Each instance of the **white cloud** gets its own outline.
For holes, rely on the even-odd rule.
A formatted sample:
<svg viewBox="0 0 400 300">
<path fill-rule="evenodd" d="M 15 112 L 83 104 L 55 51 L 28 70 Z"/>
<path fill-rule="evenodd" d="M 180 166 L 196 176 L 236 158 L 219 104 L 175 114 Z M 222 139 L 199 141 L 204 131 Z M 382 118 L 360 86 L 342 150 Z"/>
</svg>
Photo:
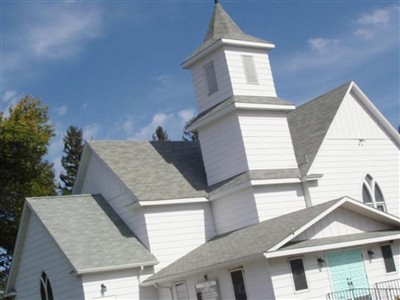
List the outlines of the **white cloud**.
<svg viewBox="0 0 400 300">
<path fill-rule="evenodd" d="M 82 5 L 78 3 L 46 3 L 40 2 L 38 3 L 26 3 L 22 6 L 18 6 L 13 13 L 19 17 L 17 25 L 8 29 L 3 34 L 3 71 L 12 71 L 21 73 L 21 70 L 32 69 L 32 64 L 40 62 L 45 62 L 73 57 L 83 51 L 85 42 L 100 36 L 102 27 L 102 12 L 99 5 Z"/>
<path fill-rule="evenodd" d="M 168 121 L 169 121 L 173 118 L 174 114 L 156 113 L 153 117 L 151 122 L 141 128 L 130 137 L 128 137 L 128 139 L 139 140 L 149 140 L 152 138 L 152 134 L 156 131 L 155 130 L 158 126 L 162 126 L 165 130 L 166 129 L 166 125 Z"/>
<path fill-rule="evenodd" d="M 339 44 L 339 40 L 338 39 L 334 39 L 316 38 L 312 38 L 314 39 L 309 39 L 308 42 L 312 50 L 318 51 L 322 51 L 329 50 L 328 48 L 332 48 L 337 46 Z"/>
<path fill-rule="evenodd" d="M 191 109 L 185 109 L 187 110 L 182 110 L 178 112 L 178 115 L 182 120 L 186 125 L 186 121 L 187 122 L 192 119 L 194 115 L 194 111 Z"/>
<path fill-rule="evenodd" d="M 356 23 L 363 25 L 381 25 L 386 26 L 389 24 L 391 17 L 391 11 L 394 7 L 386 7 L 388 8 L 381 9 L 377 9 L 372 12 L 368 14 L 364 14 L 357 19 Z"/>
<path fill-rule="evenodd" d="M 54 109 L 55 113 L 59 116 L 62 116 L 66 114 L 68 110 L 68 107 L 65 105 L 63 105 Z"/>
<path fill-rule="evenodd" d="M 98 134 L 99 136 L 101 129 L 102 131 L 102 127 L 100 124 L 96 123 L 92 123 L 83 127 L 83 136 L 84 140 L 86 140 L 95 139 Z"/>
<path fill-rule="evenodd" d="M 315 72 L 318 70 L 326 70 L 326 73 L 333 74 L 340 72 L 349 71 L 362 65 L 379 58 L 382 53 L 392 50 L 398 47 L 399 39 L 398 35 L 399 21 L 398 7 L 394 6 L 389 6 L 383 9 L 379 9 L 363 15 L 349 22 L 348 26 L 353 27 L 330 38 L 317 37 L 308 39 L 309 48 L 305 48 L 289 56 L 281 57 L 282 66 L 276 69 L 286 76 L 297 74 L 301 72 Z M 329 67 L 329 71 L 325 69 Z"/>
</svg>

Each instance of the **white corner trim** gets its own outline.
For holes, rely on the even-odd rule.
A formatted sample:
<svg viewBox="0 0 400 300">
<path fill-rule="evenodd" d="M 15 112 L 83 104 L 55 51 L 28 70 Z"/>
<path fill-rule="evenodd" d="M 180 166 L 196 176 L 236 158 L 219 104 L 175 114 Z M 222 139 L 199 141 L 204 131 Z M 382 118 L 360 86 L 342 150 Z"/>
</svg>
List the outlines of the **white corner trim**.
<svg viewBox="0 0 400 300">
<path fill-rule="evenodd" d="M 267 110 L 286 111 L 291 111 L 295 109 L 295 106 L 293 105 L 289 105 L 269 104 L 262 104 L 250 103 L 234 102 L 235 107 L 239 109 L 246 109 L 263 110 Z"/>
<path fill-rule="evenodd" d="M 400 237 L 398 234 L 396 234 L 381 237 L 371 238 L 366 239 L 349 241 L 323 245 L 307 247 L 284 250 L 270 251 L 263 254 L 267 258 L 273 258 L 307 253 L 331 250 L 341 248 L 357 246 L 362 245 L 382 242 L 390 240 L 396 240 L 400 239 Z"/>
<path fill-rule="evenodd" d="M 204 197 L 199 197 L 197 198 L 182 198 L 178 199 L 158 200 L 149 200 L 147 201 L 145 200 L 137 202 L 134 203 L 135 207 L 137 207 L 137 204 L 143 207 L 150 206 L 167 205 L 184 204 L 199 203 L 203 203 L 208 202 L 208 199 Z"/>
</svg>

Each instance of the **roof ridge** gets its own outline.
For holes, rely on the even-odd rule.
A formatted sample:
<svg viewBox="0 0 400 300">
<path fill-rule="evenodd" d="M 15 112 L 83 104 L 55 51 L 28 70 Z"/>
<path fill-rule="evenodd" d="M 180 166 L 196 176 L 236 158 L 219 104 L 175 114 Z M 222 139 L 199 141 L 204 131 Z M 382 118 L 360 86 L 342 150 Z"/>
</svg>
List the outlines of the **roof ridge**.
<svg viewBox="0 0 400 300">
<path fill-rule="evenodd" d="M 101 195 L 99 194 L 88 194 L 84 193 L 86 194 L 79 194 L 63 195 L 45 196 L 44 196 L 26 197 L 26 200 L 33 200 L 44 199 L 61 198 L 70 198 L 91 197 Z"/>
</svg>

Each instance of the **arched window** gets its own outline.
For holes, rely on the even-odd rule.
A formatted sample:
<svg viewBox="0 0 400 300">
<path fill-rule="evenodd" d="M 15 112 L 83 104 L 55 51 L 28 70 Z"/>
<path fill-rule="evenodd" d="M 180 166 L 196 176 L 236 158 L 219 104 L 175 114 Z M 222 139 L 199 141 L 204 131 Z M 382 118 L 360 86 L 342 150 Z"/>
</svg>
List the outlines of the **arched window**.
<svg viewBox="0 0 400 300">
<path fill-rule="evenodd" d="M 54 300 L 53 295 L 52 289 L 49 278 L 47 276 L 45 272 L 42 272 L 40 282 L 40 290 L 41 300 Z"/>
<path fill-rule="evenodd" d="M 362 198 L 364 203 L 368 205 L 376 208 L 382 211 L 386 211 L 385 203 L 383 195 L 381 190 L 378 184 L 373 177 L 369 174 L 367 174 L 364 180 L 364 182 L 362 186 Z"/>
</svg>

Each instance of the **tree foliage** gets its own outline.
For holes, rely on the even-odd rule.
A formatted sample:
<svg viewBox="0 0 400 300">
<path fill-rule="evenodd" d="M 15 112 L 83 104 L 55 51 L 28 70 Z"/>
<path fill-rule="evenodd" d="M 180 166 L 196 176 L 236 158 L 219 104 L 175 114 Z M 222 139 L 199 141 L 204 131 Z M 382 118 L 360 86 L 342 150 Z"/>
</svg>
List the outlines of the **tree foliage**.
<svg viewBox="0 0 400 300">
<path fill-rule="evenodd" d="M 164 130 L 162 126 L 158 126 L 155 131 L 155 132 L 152 137 L 152 140 L 155 141 L 169 141 L 169 138 L 167 133 L 166 130 Z"/>
<path fill-rule="evenodd" d="M 67 131 L 63 138 L 64 146 L 63 151 L 65 155 L 61 158 L 61 163 L 65 171 L 60 174 L 60 178 L 64 185 L 59 187 L 63 195 L 67 195 L 71 194 L 75 181 L 77 174 L 82 153 L 84 144 L 82 130 L 75 126 L 70 126 Z"/>
<path fill-rule="evenodd" d="M 17 105 L 9 108 L 9 116 L 5 117 L 0 113 L 0 229 L 0 287 L 4 285 L 10 264 L 22 211 L 25 197 L 55 195 L 55 186 L 53 165 L 43 159 L 48 149 L 49 142 L 54 133 L 52 125 L 48 124 L 48 109 L 38 100 L 26 95 Z"/>
<path fill-rule="evenodd" d="M 194 117 L 186 123 L 183 130 L 182 140 L 185 141 L 198 141 L 199 139 L 198 133 L 197 131 L 193 132 L 190 132 L 188 129 L 189 125 L 190 126 L 194 119 Z"/>
</svg>

